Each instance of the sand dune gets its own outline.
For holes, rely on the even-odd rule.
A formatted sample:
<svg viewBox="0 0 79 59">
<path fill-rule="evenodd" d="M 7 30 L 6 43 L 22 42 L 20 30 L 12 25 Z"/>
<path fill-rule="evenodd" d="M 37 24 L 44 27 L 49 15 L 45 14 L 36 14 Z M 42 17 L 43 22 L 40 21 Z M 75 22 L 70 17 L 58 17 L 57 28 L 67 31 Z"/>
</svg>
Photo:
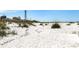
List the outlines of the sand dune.
<svg viewBox="0 0 79 59">
<path fill-rule="evenodd" d="M 13 30 L 18 33 L 16 34 L 18 35 L 10 35 L 6 37 L 0 38 L 0 47 L 3 48 L 70 48 L 79 47 L 79 27 L 76 23 L 72 24 L 69 26 L 67 26 L 67 23 L 59 23 L 61 27 L 60 29 L 51 29 L 52 23 L 48 23 L 47 25 L 43 24 L 43 26 L 39 25 L 39 23 L 33 23 L 37 26 L 29 26 L 29 28 L 24 28 L 18 27 L 18 25 L 14 23 L 10 24 L 7 24 L 8 27 L 10 27 L 10 31 L 14 31 Z"/>
</svg>

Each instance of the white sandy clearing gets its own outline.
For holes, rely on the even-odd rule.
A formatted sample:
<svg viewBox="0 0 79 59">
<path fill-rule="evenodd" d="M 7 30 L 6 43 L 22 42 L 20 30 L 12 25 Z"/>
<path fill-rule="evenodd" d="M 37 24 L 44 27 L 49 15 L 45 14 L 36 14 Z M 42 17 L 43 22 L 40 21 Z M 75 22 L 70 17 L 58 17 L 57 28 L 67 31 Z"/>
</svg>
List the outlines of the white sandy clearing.
<svg viewBox="0 0 79 59">
<path fill-rule="evenodd" d="M 62 28 L 60 29 L 51 29 L 51 25 L 50 27 L 51 24 L 46 25 L 48 26 L 43 25 L 45 26 L 41 26 L 37 23 L 36 25 L 38 26 L 31 26 L 28 28 L 21 28 L 17 26 L 13 26 L 16 24 L 12 24 L 8 25 L 11 29 L 11 32 L 13 29 L 16 33 L 17 31 L 17 35 L 11 35 L 7 37 L 5 37 L 1 39 L 0 40 L 0 47 L 3 48 L 68 48 L 69 47 L 70 48 L 75 47 L 79 47 L 79 38 L 78 33 L 72 34 L 73 31 L 78 31 L 78 29 L 79 29 L 77 25 L 75 25 L 69 26 L 71 27 L 64 25 L 66 24 L 61 24 Z"/>
</svg>

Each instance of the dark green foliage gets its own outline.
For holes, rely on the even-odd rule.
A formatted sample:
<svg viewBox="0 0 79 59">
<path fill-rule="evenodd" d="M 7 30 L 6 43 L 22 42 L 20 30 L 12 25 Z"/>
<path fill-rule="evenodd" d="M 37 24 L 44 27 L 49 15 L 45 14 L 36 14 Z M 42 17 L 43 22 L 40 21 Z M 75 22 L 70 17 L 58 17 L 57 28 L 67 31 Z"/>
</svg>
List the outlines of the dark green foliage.
<svg viewBox="0 0 79 59">
<path fill-rule="evenodd" d="M 52 25 L 51 28 L 61 28 L 59 24 L 57 23 L 56 23 Z"/>
<path fill-rule="evenodd" d="M 13 31 L 9 34 L 16 35 L 18 34 L 14 31 Z"/>
<path fill-rule="evenodd" d="M 71 26 L 69 25 L 76 23 L 74 22 L 70 22 L 66 25 Z"/>
<path fill-rule="evenodd" d="M 7 36 L 7 33 L 4 31 L 0 31 L 0 36 L 2 37 Z"/>
<path fill-rule="evenodd" d="M 19 27 L 24 27 L 28 28 L 28 25 L 24 24 L 19 24 Z"/>
<path fill-rule="evenodd" d="M 24 24 L 23 25 L 22 27 L 24 27 L 28 28 L 28 25 Z"/>
<path fill-rule="evenodd" d="M 3 22 L 1 23 L 0 24 L 0 30 L 10 29 L 9 28 L 9 26 L 8 28 L 4 22 Z"/>
<path fill-rule="evenodd" d="M 44 24 L 47 25 L 49 24 Z"/>
<path fill-rule="evenodd" d="M 9 27 L 7 27 L 5 22 L 0 22 L 0 37 L 2 37 L 7 36 L 6 29 L 9 29 Z"/>
<path fill-rule="evenodd" d="M 11 21 L 7 24 L 11 24 L 12 22 Z"/>
<path fill-rule="evenodd" d="M 0 29 L 4 30 L 7 29 L 11 29 L 9 27 L 3 26 L 1 27 L 0 28 Z"/>
<path fill-rule="evenodd" d="M 1 15 L 1 20 L 4 19 L 6 19 L 8 17 L 4 15 L 2 17 Z"/>
<path fill-rule="evenodd" d="M 71 23 L 76 23 L 74 22 L 68 22 Z"/>
<path fill-rule="evenodd" d="M 21 17 L 19 16 L 17 17 L 13 17 L 13 20 L 21 20 Z"/>
<path fill-rule="evenodd" d="M 72 24 L 69 24 L 71 23 L 67 24 L 69 26 Z"/>
<path fill-rule="evenodd" d="M 41 22 L 40 25 L 43 25 Z"/>
<path fill-rule="evenodd" d="M 73 31 L 72 34 L 76 34 L 76 31 Z"/>
<path fill-rule="evenodd" d="M 79 25 L 79 23 L 76 24 Z"/>
<path fill-rule="evenodd" d="M 11 29 L 8 27 L 6 27 L 6 29 Z"/>
<path fill-rule="evenodd" d="M 9 35 L 9 34 L 16 35 L 18 34 L 14 31 L 6 33 Z"/>
<path fill-rule="evenodd" d="M 40 21 L 34 20 L 31 22 L 38 23 Z"/>
<path fill-rule="evenodd" d="M 17 24 L 19 25 L 20 28 L 21 26 L 21 24 Z"/>
</svg>

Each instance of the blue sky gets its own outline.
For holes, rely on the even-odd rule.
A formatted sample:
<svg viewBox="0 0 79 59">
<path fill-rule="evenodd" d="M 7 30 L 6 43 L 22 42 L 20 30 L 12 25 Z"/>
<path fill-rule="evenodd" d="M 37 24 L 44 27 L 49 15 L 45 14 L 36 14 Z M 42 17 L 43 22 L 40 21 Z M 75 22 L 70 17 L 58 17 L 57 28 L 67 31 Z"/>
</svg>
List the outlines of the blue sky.
<svg viewBox="0 0 79 59">
<path fill-rule="evenodd" d="M 79 21 L 79 10 L 27 10 L 27 18 L 33 20 L 46 21 L 56 21 L 54 20 L 59 21 Z M 0 11 L 0 15 L 7 15 L 5 16 L 12 18 L 10 17 L 17 16 L 22 16 L 20 17 L 24 18 L 24 10 L 2 10 L 4 11 Z"/>
</svg>

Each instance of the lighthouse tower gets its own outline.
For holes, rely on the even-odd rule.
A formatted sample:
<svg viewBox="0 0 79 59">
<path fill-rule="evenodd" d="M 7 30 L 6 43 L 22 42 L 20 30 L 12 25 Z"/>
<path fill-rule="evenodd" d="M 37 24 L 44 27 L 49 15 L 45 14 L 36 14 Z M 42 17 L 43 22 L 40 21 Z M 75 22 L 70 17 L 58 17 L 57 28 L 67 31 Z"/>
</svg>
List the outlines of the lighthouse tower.
<svg viewBox="0 0 79 59">
<path fill-rule="evenodd" d="M 24 10 L 24 15 L 26 21 L 27 19 L 27 12 L 28 11 Z"/>
</svg>

